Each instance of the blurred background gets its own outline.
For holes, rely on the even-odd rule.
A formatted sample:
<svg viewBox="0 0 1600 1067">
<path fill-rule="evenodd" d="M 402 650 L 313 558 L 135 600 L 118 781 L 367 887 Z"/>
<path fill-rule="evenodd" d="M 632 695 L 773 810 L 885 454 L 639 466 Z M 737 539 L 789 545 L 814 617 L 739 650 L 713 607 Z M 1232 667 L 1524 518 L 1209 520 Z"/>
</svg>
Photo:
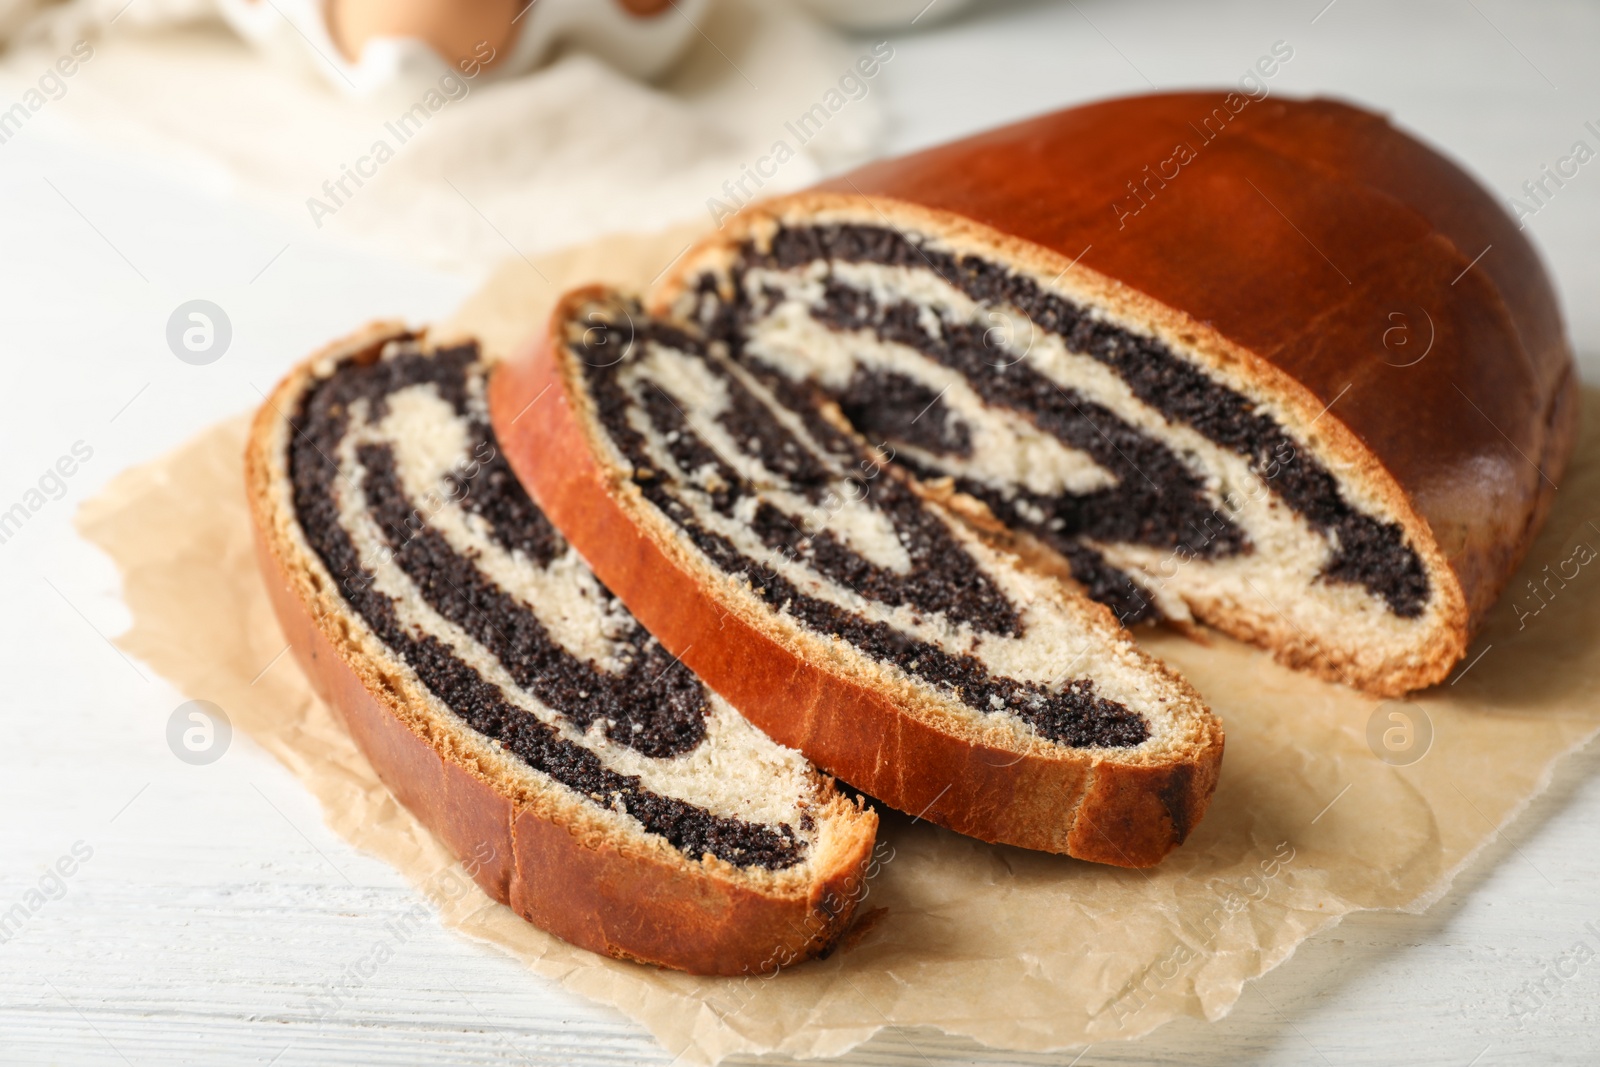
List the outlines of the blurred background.
<svg viewBox="0 0 1600 1067">
<path fill-rule="evenodd" d="M 335 1027 L 296 1015 L 317 960 L 353 958 L 413 897 L 392 870 L 335 839 L 290 776 L 246 741 L 215 767 L 185 766 L 166 747 L 163 724 L 181 697 L 125 660 L 107 639 L 128 625 L 114 570 L 70 531 L 73 510 L 120 470 L 164 453 L 214 421 L 251 409 L 293 361 L 372 317 L 444 318 L 496 268 L 612 232 L 712 223 L 753 196 L 792 189 L 874 157 L 916 149 L 1013 119 L 1105 96 L 1254 81 L 1270 95 L 1336 95 L 1381 111 L 1460 161 L 1522 219 L 1554 274 L 1586 380 L 1600 381 L 1600 108 L 1600 6 L 1590 2 L 1311 0 L 1184 2 L 1180 0 L 515 0 L 450 4 L 428 0 L 0 0 L 0 323 L 4 328 L 0 510 L 23 497 L 62 454 L 91 453 L 0 546 L 6 756 L 0 780 L 0 899 L 15 897 L 76 840 L 92 842 L 94 862 L 18 936 L 0 944 L 0 1063 L 279 1062 L 668 1062 L 642 1031 L 435 927 L 407 945 L 419 973 L 448 976 L 482 1011 L 437 1004 L 396 969 Z M 1596 910 L 1592 889 L 1540 876 L 1587 843 L 1600 814 L 1593 753 L 1568 761 L 1553 788 L 1427 916 L 1361 916 L 1304 948 L 1217 1025 L 1178 1023 L 1135 1045 L 1096 1047 L 1081 1062 L 1467 1063 L 1596 1061 L 1600 1026 L 1575 1005 L 1600 1001 L 1600 968 L 1583 974 L 1533 1031 L 1512 1023 L 1507 1002 Z M 882 1036 L 857 1062 L 974 1062 L 980 1051 L 930 1034 Z M 204 307 L 215 331 L 197 350 L 169 328 L 187 307 Z M 995 1062 L 1078 1062 L 1067 1057 L 996 1056 Z"/>
</svg>

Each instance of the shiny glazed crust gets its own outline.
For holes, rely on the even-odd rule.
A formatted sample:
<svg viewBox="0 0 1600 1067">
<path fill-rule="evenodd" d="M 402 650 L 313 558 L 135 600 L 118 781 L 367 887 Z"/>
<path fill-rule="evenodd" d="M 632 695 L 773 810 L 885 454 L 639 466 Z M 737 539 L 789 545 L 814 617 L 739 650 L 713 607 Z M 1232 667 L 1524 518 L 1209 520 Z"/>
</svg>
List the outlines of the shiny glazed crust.
<svg viewBox="0 0 1600 1067">
<path fill-rule="evenodd" d="M 655 292 L 652 307 L 665 312 L 701 271 L 727 263 L 741 242 L 782 222 L 851 221 L 915 230 L 1039 276 L 1191 352 L 1219 379 L 1273 400 L 1288 422 L 1394 514 L 1422 555 L 1440 598 L 1440 619 L 1421 654 L 1373 668 L 1311 644 L 1272 614 L 1222 613 L 1204 621 L 1273 650 L 1289 664 L 1384 695 L 1397 695 L 1445 679 L 1539 530 L 1576 438 L 1578 381 L 1551 285 L 1534 250 L 1499 204 L 1460 168 L 1375 114 L 1335 101 L 1251 100 L 1223 91 L 1124 98 L 1061 111 L 898 159 L 875 163 L 798 194 L 754 206 L 689 254 Z M 1188 145 L 1192 158 L 1178 164 L 1177 146 Z"/>
<path fill-rule="evenodd" d="M 835 795 L 818 819 L 836 831 L 818 840 L 809 883 L 743 871 L 711 858 L 697 863 L 644 834 L 625 840 L 597 825 L 583 805 L 556 786 L 532 794 L 499 771 L 475 738 L 441 731 L 411 711 L 424 701 L 413 680 L 388 672 L 372 653 L 375 641 L 338 594 L 321 562 L 310 553 L 278 490 L 285 463 L 277 453 L 286 420 L 320 360 L 377 354 L 386 341 L 408 333 L 395 324 L 377 323 L 324 349 L 290 372 L 257 414 L 246 450 L 246 481 L 261 571 L 278 618 L 298 661 L 321 699 L 335 709 L 387 788 L 468 867 L 483 890 L 530 922 L 574 944 L 606 955 L 703 974 L 763 974 L 825 952 L 848 927 L 875 839 L 876 816 Z"/>
<path fill-rule="evenodd" d="M 1207 713 L 1200 741 L 1165 758 L 1147 760 L 1042 744 L 1027 751 L 996 747 L 939 729 L 906 708 L 910 698 L 862 684 L 829 668 L 826 646 L 796 650 L 719 595 L 719 576 L 693 555 L 631 482 L 630 472 L 610 465 L 579 372 L 559 341 L 559 324 L 606 291 L 593 287 L 566 294 L 553 312 L 550 326 L 524 352 L 496 368 L 488 388 L 491 418 L 511 466 L 542 508 L 605 583 L 662 643 L 774 740 L 804 752 L 819 767 L 903 811 L 968 835 L 1120 866 L 1151 867 L 1182 842 L 1204 814 L 1216 784 L 1224 745 L 1222 726 Z M 1199 704 L 1193 690 L 1152 659 L 1150 669 L 1166 673 Z M 1103 606 L 1085 602 L 1114 626 Z M 562 463 L 536 461 L 560 455 Z"/>
</svg>

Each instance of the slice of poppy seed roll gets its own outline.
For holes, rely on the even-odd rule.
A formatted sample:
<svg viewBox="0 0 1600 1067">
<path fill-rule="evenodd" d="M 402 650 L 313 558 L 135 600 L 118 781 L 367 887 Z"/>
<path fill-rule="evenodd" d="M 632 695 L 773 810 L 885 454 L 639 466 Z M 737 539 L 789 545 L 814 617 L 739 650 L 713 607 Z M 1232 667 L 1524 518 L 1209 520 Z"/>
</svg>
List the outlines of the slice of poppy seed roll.
<svg viewBox="0 0 1600 1067">
<path fill-rule="evenodd" d="M 1140 650 L 1104 607 L 1023 566 L 918 491 L 845 423 L 834 405 L 814 389 L 758 364 L 736 362 L 696 333 L 646 316 L 635 303 L 601 288 L 564 296 L 545 335 L 522 357 L 498 366 L 490 386 L 490 412 L 514 470 L 554 522 L 644 625 L 764 731 L 846 782 L 909 814 L 979 838 L 1124 866 L 1151 866 L 1186 838 L 1209 804 L 1222 756 L 1223 729 L 1190 686 Z"/>
<path fill-rule="evenodd" d="M 319 694 L 338 711 L 383 781 L 469 868 L 485 891 L 554 935 L 606 955 L 707 974 L 761 973 L 823 952 L 848 925 L 875 837 L 876 815 L 842 795 L 798 754 L 763 736 L 645 631 L 550 524 L 510 472 L 489 423 L 484 395 L 488 369 L 472 341 L 441 347 L 395 327 L 378 325 L 333 346 L 293 370 L 259 412 L 248 447 L 247 476 L 263 569 L 284 629 Z"/>
<path fill-rule="evenodd" d="M 750 207 L 685 257 L 652 298 L 652 309 L 723 341 L 740 364 L 819 384 L 863 434 L 894 446 L 897 464 L 982 506 L 1016 535 L 1024 552 L 1063 566 L 1126 621 L 1193 618 L 1269 648 L 1290 665 L 1389 696 L 1446 678 L 1540 526 L 1575 436 L 1577 380 L 1552 289 L 1534 250 L 1493 196 L 1449 161 L 1369 112 L 1330 101 L 1253 100 L 1225 92 L 1128 97 L 1055 113 L 851 173 L 809 191 Z"/>
</svg>

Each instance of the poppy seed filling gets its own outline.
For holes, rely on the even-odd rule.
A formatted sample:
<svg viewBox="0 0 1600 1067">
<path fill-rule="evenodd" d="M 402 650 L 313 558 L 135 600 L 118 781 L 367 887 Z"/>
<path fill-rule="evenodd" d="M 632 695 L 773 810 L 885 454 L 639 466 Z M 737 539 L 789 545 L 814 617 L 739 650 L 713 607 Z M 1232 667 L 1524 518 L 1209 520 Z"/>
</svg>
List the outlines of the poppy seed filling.
<svg viewBox="0 0 1600 1067">
<path fill-rule="evenodd" d="M 396 599 L 382 590 L 341 518 L 340 495 L 358 489 L 392 559 L 431 609 L 478 641 L 525 691 L 582 731 L 599 729 L 612 741 L 649 757 L 669 760 L 705 744 L 706 689 L 636 623 L 617 639 L 624 668 L 619 674 L 580 659 L 555 640 L 538 617 L 433 529 L 401 481 L 393 443 L 365 441 L 356 445 L 357 470 L 337 463 L 358 408 L 375 425 L 393 394 L 414 385 L 430 385 L 464 423 L 474 466 L 449 475 L 453 502 L 486 523 L 491 539 L 531 567 L 545 568 L 567 551 L 564 541 L 522 488 L 502 457 L 488 421 L 468 404 L 469 376 L 484 375 L 474 343 L 428 353 L 400 352 L 375 361 L 345 360 L 306 390 L 293 417 L 288 460 L 295 514 L 307 541 L 334 579 L 343 598 L 383 644 L 413 669 L 423 685 L 476 731 L 598 807 L 623 812 L 694 860 L 707 853 L 736 865 L 782 870 L 803 861 L 807 845 L 789 825 L 766 825 L 718 815 L 689 802 L 651 792 L 638 777 L 609 769 L 596 754 L 511 700 L 445 640 L 403 620 Z"/>
<path fill-rule="evenodd" d="M 997 675 L 976 656 L 918 638 L 891 624 L 804 592 L 774 567 L 760 562 L 712 527 L 712 518 L 742 523 L 776 557 L 877 605 L 939 615 L 977 635 L 1021 636 L 1024 627 L 1019 613 L 940 518 L 856 440 L 827 421 L 821 393 L 757 366 L 736 370 L 690 333 L 621 305 L 586 310 L 583 324 L 570 324 L 565 343 L 578 362 L 600 425 L 629 467 L 639 493 L 681 531 L 714 569 L 738 578 L 772 612 L 790 617 L 815 634 L 840 640 L 983 713 L 1010 712 L 1050 741 L 1069 746 L 1135 747 L 1149 738 L 1149 725 L 1140 714 L 1097 693 L 1093 680 L 1078 677 L 1056 687 Z M 827 522 L 812 522 L 773 503 L 771 488 L 735 466 L 752 460 L 787 495 L 821 507 L 840 489 L 889 527 L 908 564 L 903 572 L 874 561 L 835 534 Z M 662 352 L 712 385 L 723 397 L 722 407 L 708 420 L 685 395 L 675 395 L 654 361 Z M 715 430 L 724 440 L 721 451 L 707 438 Z M 663 470 L 654 442 L 674 469 Z M 798 422 L 805 441 L 787 420 Z"/>
<path fill-rule="evenodd" d="M 872 225 L 779 226 L 765 247 L 746 242 L 730 267 L 731 298 L 710 273 L 698 279 L 699 318 L 707 335 L 725 343 L 735 361 L 759 362 L 746 346 L 755 326 L 784 295 L 769 283 L 746 284 L 751 272 L 795 271 L 820 262 L 829 264 L 822 299 L 809 309 L 816 322 L 843 335 L 863 331 L 881 341 L 909 347 L 939 366 L 958 372 L 987 406 L 1016 413 L 1114 476 L 1113 485 L 1084 493 L 1033 494 L 1020 485 L 999 486 L 942 469 L 940 460 L 969 454 L 971 430 L 928 389 L 910 380 L 864 367 L 833 397 L 863 433 L 919 448 L 920 459 L 900 461 L 925 478 L 955 473 L 956 488 L 981 500 L 1006 524 L 1039 538 L 1062 553 L 1087 589 L 1129 622 L 1159 616 L 1152 598 L 1136 579 L 1108 563 L 1093 544 L 1130 544 L 1171 549 L 1187 558 L 1218 559 L 1250 553 L 1256 548 L 1192 467 L 1168 445 L 1040 372 L 1022 357 L 999 359 L 989 332 L 972 323 L 952 321 L 927 305 L 874 293 L 833 276 L 833 264 L 867 264 L 930 273 L 987 310 L 1016 310 L 1038 330 L 1060 337 L 1069 352 L 1088 356 L 1113 371 L 1138 399 L 1173 424 L 1187 426 L 1221 448 L 1244 458 L 1269 489 L 1332 546 L 1319 580 L 1357 584 L 1381 600 L 1397 618 L 1418 618 L 1431 598 L 1428 574 L 1400 525 L 1368 516 L 1345 499 L 1334 476 L 1312 453 L 1247 397 L 1217 381 L 1160 341 L 1106 321 L 1028 277 L 976 256 L 947 252 L 894 230 Z"/>
</svg>

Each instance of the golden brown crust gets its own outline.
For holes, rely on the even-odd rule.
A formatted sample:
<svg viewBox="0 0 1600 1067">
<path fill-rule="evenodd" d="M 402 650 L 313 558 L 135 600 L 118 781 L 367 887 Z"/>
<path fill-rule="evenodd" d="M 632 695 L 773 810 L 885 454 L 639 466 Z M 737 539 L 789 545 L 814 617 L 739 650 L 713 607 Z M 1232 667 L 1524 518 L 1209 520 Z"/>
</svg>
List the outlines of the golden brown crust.
<svg viewBox="0 0 1600 1067">
<path fill-rule="evenodd" d="M 975 837 L 1124 866 L 1152 866 L 1183 840 L 1204 814 L 1215 785 L 1224 739 L 1220 725 L 1207 712 L 1202 736 L 1183 758 L 1131 769 L 1104 755 L 1049 746 L 1022 753 L 942 730 L 908 711 L 902 699 L 837 673 L 744 618 L 688 563 L 674 541 L 656 531 L 640 512 L 646 506 L 618 490 L 627 479 L 608 471 L 583 415 L 584 400 L 574 373 L 549 339 L 566 319 L 604 291 L 585 288 L 565 295 L 552 314 L 552 325 L 524 354 L 495 368 L 489 391 L 491 419 L 510 463 L 525 486 L 599 576 L 660 641 L 769 736 L 800 751 L 831 774 L 915 816 Z M 1200 702 L 1191 688 L 1168 672 L 1184 695 Z M 560 463 L 539 462 L 545 456 L 562 456 Z"/>
<path fill-rule="evenodd" d="M 1262 100 L 1216 91 L 1124 98 L 1062 111 L 846 174 L 807 192 L 758 205 L 686 258 L 657 293 L 664 306 L 694 272 L 770 221 L 842 210 L 895 227 L 925 223 L 932 234 L 1007 253 L 1007 260 L 1071 287 L 1194 351 L 1217 373 L 1274 398 L 1291 422 L 1382 501 L 1420 548 L 1440 594 L 1440 622 L 1425 649 L 1376 667 L 1310 644 L 1274 612 L 1220 611 L 1206 621 L 1271 648 L 1294 666 L 1390 696 L 1445 678 L 1536 534 L 1577 435 L 1577 380 L 1552 288 L 1536 253 L 1498 203 L 1460 168 L 1374 114 L 1335 101 Z M 1182 145 L 1192 157 L 1174 164 Z"/>
<path fill-rule="evenodd" d="M 669 850 L 626 848 L 563 814 L 560 802 L 506 794 L 493 773 L 447 737 L 427 737 L 408 712 L 405 685 L 375 668 L 358 644 L 351 615 L 313 580 L 305 552 L 288 532 L 293 518 L 283 515 L 274 490 L 272 452 L 279 425 L 305 387 L 318 359 L 361 354 L 374 357 L 386 341 L 406 334 L 393 324 L 376 324 L 314 356 L 289 374 L 257 414 L 246 450 L 246 479 L 260 567 L 274 608 L 295 656 L 321 699 L 336 711 L 383 782 L 468 868 L 485 892 L 536 925 L 576 945 L 608 955 L 703 974 L 761 974 L 822 953 L 842 934 L 852 918 L 875 837 L 876 818 L 867 811 L 843 821 L 844 833 L 815 861 L 820 873 L 802 892 L 764 891 L 732 877 L 715 860 L 696 864 Z M 828 811 L 849 802 L 835 796 Z"/>
</svg>

